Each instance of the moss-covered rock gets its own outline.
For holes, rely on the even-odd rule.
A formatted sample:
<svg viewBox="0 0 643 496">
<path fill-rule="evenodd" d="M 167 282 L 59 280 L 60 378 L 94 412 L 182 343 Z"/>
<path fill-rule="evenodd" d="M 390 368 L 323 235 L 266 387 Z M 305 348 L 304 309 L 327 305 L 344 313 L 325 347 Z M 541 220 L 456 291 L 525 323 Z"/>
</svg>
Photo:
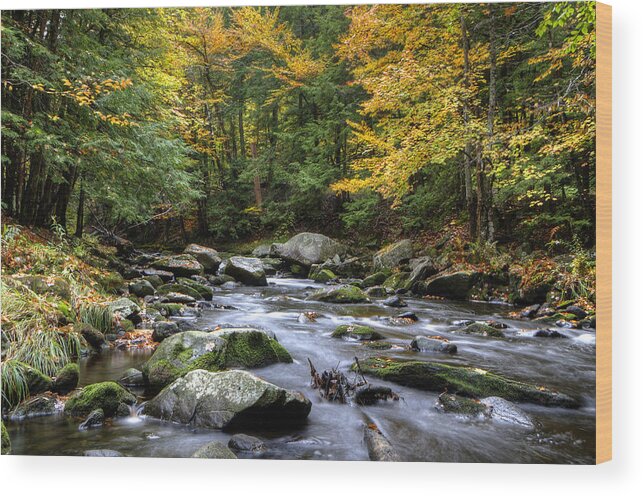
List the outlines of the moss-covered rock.
<svg viewBox="0 0 643 496">
<path fill-rule="evenodd" d="M 53 383 L 52 379 L 35 368 L 26 365 L 23 369 L 23 374 L 30 395 L 34 395 L 51 390 Z"/>
<path fill-rule="evenodd" d="M 1 455 L 9 455 L 11 452 L 11 443 L 9 435 L 4 423 L 0 420 L 1 440 Z"/>
<path fill-rule="evenodd" d="M 407 261 L 413 257 L 413 249 L 411 239 L 405 239 L 395 243 L 384 247 L 373 256 L 373 265 L 375 269 L 393 268 L 399 265 L 403 262 Z"/>
<path fill-rule="evenodd" d="M 82 389 L 71 396 L 65 405 L 64 410 L 66 414 L 76 417 L 84 417 L 90 414 L 93 410 L 102 409 L 107 418 L 129 413 L 129 406 L 135 404 L 137 398 L 116 382 L 102 382 L 86 386 Z"/>
<path fill-rule="evenodd" d="M 55 380 L 53 382 L 52 391 L 62 395 L 65 395 L 74 390 L 78 386 L 80 372 L 78 364 L 74 363 L 69 363 L 61 368 L 56 374 Z"/>
<path fill-rule="evenodd" d="M 427 280 L 425 284 L 421 285 L 422 289 L 417 289 L 423 294 L 457 300 L 465 300 L 469 298 L 469 293 L 475 284 L 478 278 L 478 273 L 471 271 L 461 271 L 448 274 L 439 274 Z"/>
<path fill-rule="evenodd" d="M 149 385 L 154 389 L 161 388 L 178 378 L 193 370 L 202 369 L 210 371 L 219 371 L 231 367 L 257 368 L 279 362 L 288 363 L 292 362 L 292 357 L 275 339 L 264 332 L 256 329 L 245 328 L 239 329 L 222 329 L 211 333 L 199 331 L 186 331 L 166 338 L 159 346 L 151 358 L 143 366 L 143 373 Z"/>
<path fill-rule="evenodd" d="M 174 283 L 165 284 L 157 288 L 157 292 L 162 295 L 167 295 L 171 293 L 176 293 L 189 296 L 195 300 L 199 300 L 203 298 L 200 293 L 196 290 L 186 285 L 182 284 Z"/>
<path fill-rule="evenodd" d="M 104 334 L 95 328 L 91 325 L 86 323 L 77 323 L 75 326 L 75 332 L 81 335 L 93 350 L 99 351 L 108 346 L 106 339 Z"/>
<path fill-rule="evenodd" d="M 126 318 L 131 320 L 136 319 L 140 312 L 140 308 L 137 303 L 128 298 L 123 297 L 117 300 L 110 302 L 108 306 L 114 315 L 117 315 L 121 318 Z"/>
<path fill-rule="evenodd" d="M 438 398 L 438 409 L 445 413 L 453 413 L 470 416 L 483 416 L 488 414 L 488 407 L 477 400 L 443 392 Z"/>
<path fill-rule="evenodd" d="M 350 304 L 370 302 L 365 293 L 359 287 L 349 285 L 339 287 L 330 289 L 324 289 L 316 292 L 308 298 L 314 300 L 331 303 Z"/>
<path fill-rule="evenodd" d="M 146 275 L 142 276 L 142 279 L 150 283 L 155 289 L 164 284 L 164 282 L 162 278 L 156 274 L 151 274 L 153 275 Z"/>
<path fill-rule="evenodd" d="M 201 275 L 204 271 L 203 265 L 196 260 L 192 255 L 184 254 L 180 255 L 163 258 L 156 261 L 152 264 L 153 267 L 164 271 L 172 272 L 177 277 L 189 277 L 193 275 Z"/>
<path fill-rule="evenodd" d="M 148 280 L 144 279 L 135 279 L 129 283 L 128 288 L 130 293 L 138 297 L 143 297 L 147 296 L 154 295 L 155 291 L 154 286 Z"/>
<path fill-rule="evenodd" d="M 164 317 L 177 316 L 182 316 L 184 309 L 184 305 L 177 303 L 162 303 L 158 302 L 150 305 L 149 308 L 156 310 Z"/>
<path fill-rule="evenodd" d="M 407 283 L 407 279 L 410 273 L 406 272 L 398 272 L 393 274 L 385 280 L 382 284 L 385 288 L 396 289 L 400 289 L 405 287 Z"/>
<path fill-rule="evenodd" d="M 364 288 L 368 288 L 381 285 L 385 282 L 390 275 L 390 272 L 381 271 L 376 273 L 375 273 L 368 276 L 362 281 L 362 285 Z"/>
<path fill-rule="evenodd" d="M 332 334 L 332 337 L 364 341 L 371 341 L 383 339 L 383 336 L 370 327 L 361 325 L 341 325 L 336 328 Z"/>
<path fill-rule="evenodd" d="M 456 329 L 451 332 L 461 334 L 470 334 L 493 338 L 503 338 L 505 337 L 504 333 L 500 330 L 484 323 L 479 322 L 475 322 L 465 327 Z"/>
<path fill-rule="evenodd" d="M 214 441 L 203 446 L 198 449 L 192 456 L 192 458 L 224 459 L 237 459 L 237 457 L 228 447 L 223 444 L 219 442 Z"/>
<path fill-rule="evenodd" d="M 330 269 L 322 268 L 319 266 L 313 266 L 311 269 L 308 277 L 316 282 L 323 283 L 329 282 L 335 280 L 337 277 Z"/>
<path fill-rule="evenodd" d="M 211 301 L 213 297 L 213 292 L 212 288 L 188 278 L 181 278 L 177 278 L 177 282 L 193 289 L 199 293 L 201 299 L 208 301 Z"/>
<path fill-rule="evenodd" d="M 527 402 L 550 406 L 557 406 L 575 408 L 579 406 L 579 402 L 567 395 L 537 386 L 505 378 L 485 370 L 469 367 L 453 366 L 441 363 L 416 361 L 406 361 L 396 360 L 384 357 L 364 359 L 359 363 L 363 373 L 406 386 L 424 390 L 455 393 L 468 397 L 483 398 L 490 396 L 498 396 L 510 401 Z"/>
<path fill-rule="evenodd" d="M 53 415 L 57 413 L 62 405 L 58 400 L 52 396 L 44 395 L 38 395 L 40 396 L 31 397 L 19 404 L 11 413 L 10 418 L 13 420 L 21 420 L 27 418 L 46 416 Z"/>
<path fill-rule="evenodd" d="M 205 273 L 215 274 L 222 260 L 217 251 L 211 248 L 196 244 L 190 244 L 185 248 L 184 253 L 192 256 L 203 266 Z"/>
</svg>

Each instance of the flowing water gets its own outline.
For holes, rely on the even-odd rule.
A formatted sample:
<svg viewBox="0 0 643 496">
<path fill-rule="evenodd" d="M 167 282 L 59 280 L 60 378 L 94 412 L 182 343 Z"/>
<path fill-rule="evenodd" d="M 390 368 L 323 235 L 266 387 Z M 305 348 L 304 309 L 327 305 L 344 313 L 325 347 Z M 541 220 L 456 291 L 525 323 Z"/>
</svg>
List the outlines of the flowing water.
<svg viewBox="0 0 643 496">
<path fill-rule="evenodd" d="M 255 453 L 240 453 L 240 457 L 292 459 L 367 460 L 368 454 L 363 439 L 363 427 L 366 417 L 372 419 L 406 461 L 534 463 L 593 463 L 595 448 L 595 344 L 593 331 L 560 330 L 571 339 L 534 338 L 530 335 L 539 325 L 507 318 L 512 307 L 484 303 L 439 301 L 404 298 L 409 306 L 402 311 L 413 311 L 420 319 L 412 325 L 394 326 L 385 318 L 401 312 L 378 303 L 342 306 L 304 300 L 307 295 L 320 286 L 307 280 L 287 279 L 270 279 L 267 288 L 244 287 L 215 292 L 213 303 L 235 307 L 227 310 L 205 309 L 195 325 L 211 328 L 216 325 L 251 326 L 271 330 L 294 358 L 294 364 L 277 364 L 252 372 L 274 384 L 306 393 L 313 403 L 307 423 L 290 428 L 243 430 L 265 440 L 266 450 Z M 547 386 L 581 399 L 582 407 L 576 410 L 520 404 L 539 424 L 535 432 L 505 423 L 467 419 L 435 410 L 438 393 L 420 391 L 387 383 L 402 399 L 365 407 L 327 402 L 310 388 L 308 357 L 319 371 L 337 367 L 347 373 L 356 356 L 361 359 L 375 355 L 436 361 L 480 367 L 516 379 Z M 78 422 L 59 415 L 8 423 L 14 453 L 36 455 L 77 455 L 91 449 L 115 449 L 127 456 L 165 457 L 187 457 L 203 444 L 215 440 L 226 443 L 232 433 L 197 429 L 138 416 L 133 410 L 131 417 L 113 420 L 102 428 L 78 431 Z M 117 379 L 126 368 L 141 366 L 149 356 L 149 351 L 112 351 L 82 359 L 81 364 L 81 385 Z M 360 343 L 331 338 L 330 334 L 339 324 L 358 323 L 371 326 L 397 346 L 390 350 L 379 351 L 370 349 Z M 506 340 L 450 334 L 454 322 L 463 319 L 486 320 L 491 318 L 507 324 Z M 447 337 L 459 347 L 456 355 L 410 352 L 406 347 L 415 335 L 438 335 Z M 314 322 L 300 321 L 299 314 L 313 310 L 322 315 Z M 145 391 L 134 391 L 143 402 Z M 371 383 L 386 384 L 369 377 Z"/>
</svg>

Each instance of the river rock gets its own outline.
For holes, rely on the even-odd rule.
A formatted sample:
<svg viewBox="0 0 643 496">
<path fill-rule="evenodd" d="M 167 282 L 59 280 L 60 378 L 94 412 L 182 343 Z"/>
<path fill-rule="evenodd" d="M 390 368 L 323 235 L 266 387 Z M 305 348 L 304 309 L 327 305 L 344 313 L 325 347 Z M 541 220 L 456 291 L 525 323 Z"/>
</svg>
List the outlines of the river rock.
<svg viewBox="0 0 643 496">
<path fill-rule="evenodd" d="M 168 271 L 151 268 L 146 268 L 141 271 L 143 277 L 152 277 L 161 279 L 161 281 L 165 282 L 169 282 L 174 278 L 174 274 L 172 272 Z M 153 284 L 152 280 L 147 279 Z"/>
<path fill-rule="evenodd" d="M 252 286 L 267 286 L 267 281 L 265 272 L 263 267 L 263 263 L 257 258 L 253 258 L 237 256 L 234 256 L 225 262 L 224 274 L 228 275 L 241 282 L 244 284 Z"/>
<path fill-rule="evenodd" d="M 122 318 L 128 319 L 134 322 L 139 315 L 140 311 L 140 307 L 134 302 L 128 298 L 123 297 L 117 300 L 110 302 L 108 306 L 114 315 L 118 314 Z"/>
<path fill-rule="evenodd" d="M 53 382 L 52 379 L 35 368 L 26 365 L 22 370 L 24 379 L 26 383 L 30 395 L 36 395 L 51 390 L 53 386 Z"/>
<path fill-rule="evenodd" d="M 388 289 L 393 290 L 399 290 L 404 288 L 408 285 L 408 280 L 409 272 L 403 271 L 394 273 L 385 280 L 382 285 Z"/>
<path fill-rule="evenodd" d="M 87 450 L 84 452 L 84 456 L 91 457 L 123 457 L 124 455 L 120 452 L 115 450 L 105 449 L 98 449 L 94 450 Z"/>
<path fill-rule="evenodd" d="M 374 423 L 368 423 L 364 428 L 364 441 L 368 451 L 369 459 L 372 461 L 379 461 L 394 462 L 401 461 L 401 458 L 388 440 Z"/>
<path fill-rule="evenodd" d="M 577 320 L 581 320 L 583 319 L 588 315 L 587 312 L 578 306 L 574 305 L 569 305 L 571 306 L 566 307 L 564 311 L 566 313 L 574 315 L 574 316 Z"/>
<path fill-rule="evenodd" d="M 84 323 L 80 323 L 75 325 L 75 331 L 82 336 L 90 347 L 96 351 L 100 351 L 104 348 L 108 348 L 108 345 L 104 334 L 89 324 Z"/>
<path fill-rule="evenodd" d="M 436 337 L 417 336 L 411 341 L 410 346 L 412 350 L 423 352 L 434 352 L 450 354 L 455 354 L 457 351 L 457 347 L 454 343 L 450 343 L 447 339 Z"/>
<path fill-rule="evenodd" d="M 154 289 L 155 289 L 164 284 L 164 281 L 157 275 L 144 275 L 141 279 L 151 284 Z M 170 272 L 170 278 L 173 276 Z"/>
<path fill-rule="evenodd" d="M 144 414 L 161 419 L 201 427 L 222 429 L 232 424 L 281 423 L 290 423 L 304 420 L 310 412 L 311 402 L 301 393 L 284 389 L 267 382 L 246 371 L 236 370 L 215 373 L 202 370 L 194 370 L 181 377 L 165 388 L 153 399 L 144 405 Z"/>
<path fill-rule="evenodd" d="M 130 293 L 135 295 L 139 297 L 143 297 L 147 296 L 154 295 L 155 289 L 151 282 L 145 279 L 135 279 L 129 283 L 128 287 Z"/>
<path fill-rule="evenodd" d="M 438 269 L 434 260 L 429 257 L 421 257 L 421 258 L 410 261 L 411 272 L 407 278 L 406 287 L 412 291 L 416 291 L 416 286 L 417 284 L 438 273 Z"/>
<path fill-rule="evenodd" d="M 35 396 L 24 401 L 14 409 L 10 416 L 11 420 L 20 420 L 28 418 L 53 415 L 59 412 L 62 408 L 62 403 L 54 397 L 43 395 L 41 396 Z"/>
<path fill-rule="evenodd" d="M 534 403 L 549 406 L 557 406 L 571 408 L 576 408 L 580 405 L 577 400 L 567 395 L 541 387 L 508 379 L 488 371 L 471 367 L 456 366 L 435 362 L 407 361 L 382 357 L 363 359 L 360 364 L 363 373 L 406 386 L 424 390 L 442 392 L 447 391 L 469 397 L 480 398 L 491 396 L 499 396 L 510 401 Z"/>
<path fill-rule="evenodd" d="M 280 258 L 308 267 L 314 264 L 320 264 L 328 259 L 332 259 L 335 257 L 343 257 L 347 252 L 347 248 L 340 243 L 322 234 L 310 233 L 305 232 L 297 234 L 281 245 L 273 245 L 273 249 Z"/>
<path fill-rule="evenodd" d="M 331 303 L 351 304 L 360 303 L 365 303 L 370 301 L 364 292 L 358 287 L 350 285 L 343 286 L 329 289 L 323 289 L 312 294 L 308 299 Z"/>
<path fill-rule="evenodd" d="M 406 302 L 401 298 L 397 295 L 394 295 L 382 301 L 383 305 L 395 308 L 399 308 L 406 307 L 408 306 Z"/>
<path fill-rule="evenodd" d="M 201 294 L 197 290 L 190 287 L 186 285 L 177 283 L 170 283 L 160 286 L 157 290 L 160 295 L 168 295 L 171 293 L 176 293 L 188 296 L 194 301 L 202 299 Z"/>
<path fill-rule="evenodd" d="M 490 397 L 484 398 L 479 402 L 487 407 L 488 407 L 490 417 L 495 420 L 515 424 L 527 428 L 533 429 L 535 426 L 533 419 L 524 411 L 512 403 L 500 397 Z"/>
<path fill-rule="evenodd" d="M 199 448 L 192 456 L 192 458 L 224 459 L 237 459 L 236 455 L 226 446 L 222 443 L 216 441 L 207 444 Z"/>
<path fill-rule="evenodd" d="M 193 256 L 203 267 L 205 273 L 215 274 L 220 265 L 222 260 L 217 251 L 211 248 L 196 244 L 190 244 L 185 248 L 184 253 Z"/>
<path fill-rule="evenodd" d="M 381 271 L 370 275 L 363 279 L 362 284 L 362 288 L 368 288 L 381 285 L 386 281 L 390 274 L 390 272 L 385 272 Z"/>
<path fill-rule="evenodd" d="M 166 257 L 158 260 L 153 263 L 153 267 L 161 270 L 170 272 L 177 277 L 189 277 L 193 275 L 201 275 L 204 271 L 203 265 L 194 257 L 188 254 Z"/>
<path fill-rule="evenodd" d="M 252 251 L 252 256 L 258 258 L 263 258 L 270 257 L 271 255 L 271 245 L 267 244 L 263 244 L 258 246 Z"/>
<path fill-rule="evenodd" d="M 330 269 L 322 268 L 318 265 L 313 265 L 310 270 L 308 277 L 316 282 L 321 283 L 326 283 L 335 280 L 337 277 Z"/>
<path fill-rule="evenodd" d="M 228 443 L 229 448 L 235 451 L 259 451 L 265 448 L 264 442 L 255 437 L 244 434 L 234 434 L 230 439 Z"/>
<path fill-rule="evenodd" d="M 407 261 L 413 257 L 413 247 L 410 239 L 405 239 L 391 245 L 385 247 L 376 253 L 373 257 L 373 266 L 376 270 L 385 269 L 391 269 L 401 264 L 402 262 Z"/>
<path fill-rule="evenodd" d="M 373 329 L 367 326 L 359 325 L 341 325 L 336 328 L 332 334 L 332 337 L 339 338 L 362 341 L 382 340 L 384 337 Z"/>
<path fill-rule="evenodd" d="M 458 334 L 470 334 L 493 338 L 504 338 L 505 336 L 501 330 L 484 323 L 480 322 L 475 322 L 466 326 L 466 327 L 453 330 L 452 332 Z"/>
<path fill-rule="evenodd" d="M 567 336 L 554 329 L 541 329 L 536 331 L 533 335 L 534 337 L 555 338 L 567 338 Z"/>
<path fill-rule="evenodd" d="M 489 416 L 489 411 L 488 407 L 477 400 L 453 394 L 445 393 L 439 395 L 437 402 L 436 408 L 443 413 L 451 413 L 473 417 L 485 417 Z"/>
<path fill-rule="evenodd" d="M 153 323 L 153 328 L 152 339 L 156 342 L 161 342 L 165 339 L 177 333 L 181 332 L 176 322 L 168 321 L 161 321 Z"/>
<path fill-rule="evenodd" d="M 86 386 L 72 395 L 66 403 L 64 409 L 66 414 L 76 417 L 85 417 L 94 410 L 98 409 L 102 409 L 106 418 L 117 416 L 126 415 L 129 413 L 129 406 L 135 404 L 137 398 L 116 382 L 102 382 Z"/>
<path fill-rule="evenodd" d="M 191 305 L 196 303 L 197 299 L 192 296 L 187 295 L 182 293 L 173 292 L 169 292 L 158 300 L 162 303 L 170 303 L 187 305 Z"/>
<path fill-rule="evenodd" d="M 54 381 L 53 379 L 52 391 L 62 395 L 66 395 L 75 389 L 78 385 L 80 372 L 78 364 L 74 363 L 69 363 L 57 371 Z"/>
<path fill-rule="evenodd" d="M 200 299 L 207 301 L 211 301 L 213 297 L 213 292 L 212 288 L 203 283 L 208 280 L 199 276 L 193 276 L 193 278 L 200 278 L 203 282 L 194 281 L 196 280 L 181 277 L 177 278 L 177 283 L 181 284 L 190 288 L 198 292 L 200 296 L 199 300 Z"/>
<path fill-rule="evenodd" d="M 374 287 L 369 287 L 365 292 L 367 296 L 372 297 L 378 298 L 380 297 L 384 297 L 388 295 L 387 289 L 385 287 L 381 286 L 372 286 Z"/>
<path fill-rule="evenodd" d="M 104 425 L 105 416 L 103 410 L 99 408 L 100 409 L 93 410 L 79 426 L 79 430 L 85 430 L 94 427 L 98 427 Z"/>
<path fill-rule="evenodd" d="M 129 368 L 122 374 L 118 380 L 119 384 L 128 387 L 141 387 L 145 385 L 145 382 L 143 374 L 141 371 L 135 368 Z"/>
<path fill-rule="evenodd" d="M 468 299 L 470 291 L 473 287 L 478 278 L 478 273 L 471 271 L 462 271 L 448 274 L 439 274 L 428 279 L 421 290 L 421 294 L 436 296 L 457 300 L 464 300 Z"/>
<path fill-rule="evenodd" d="M 527 307 L 523 309 L 520 313 L 521 317 L 530 319 L 536 317 L 541 306 L 540 304 L 535 304 Z"/>
<path fill-rule="evenodd" d="M 163 387 L 191 370 L 200 369 L 211 371 L 218 371 L 228 367 L 241 367 L 256 368 L 280 362 L 285 363 L 292 363 L 292 357 L 273 337 L 260 330 L 249 328 L 232 328 L 213 332 L 189 331 L 179 333 L 165 339 L 158 347 L 151 358 L 143 365 L 143 373 L 152 388 L 157 389 Z"/>
</svg>

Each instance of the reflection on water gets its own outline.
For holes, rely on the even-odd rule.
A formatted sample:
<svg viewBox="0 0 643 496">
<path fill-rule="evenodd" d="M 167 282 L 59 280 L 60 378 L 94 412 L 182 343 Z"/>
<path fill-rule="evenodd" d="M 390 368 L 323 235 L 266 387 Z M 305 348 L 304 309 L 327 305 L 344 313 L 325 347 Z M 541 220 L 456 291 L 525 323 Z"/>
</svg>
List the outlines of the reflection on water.
<svg viewBox="0 0 643 496">
<path fill-rule="evenodd" d="M 529 334 L 539 325 L 507 318 L 510 307 L 483 303 L 430 301 L 406 298 L 410 310 L 418 315 L 419 321 L 409 326 L 393 326 L 386 318 L 399 312 L 378 303 L 342 306 L 308 301 L 304 298 L 319 286 L 310 281 L 290 279 L 270 279 L 268 288 L 242 288 L 215 292 L 214 303 L 233 306 L 236 310 L 204 310 L 198 324 L 208 328 L 217 325 L 250 325 L 272 330 L 294 358 L 294 364 L 278 364 L 254 371 L 258 375 L 280 386 L 304 391 L 314 404 L 307 422 L 294 428 L 243 430 L 264 439 L 266 451 L 239 455 L 247 457 L 301 459 L 362 460 L 369 458 L 361 436 L 365 413 L 374 420 L 406 461 L 430 461 L 529 463 L 593 463 L 595 447 L 595 352 L 593 331 L 560 330 L 571 339 L 534 338 Z M 435 410 L 436 394 L 393 385 L 403 400 L 366 407 L 333 404 L 323 401 L 309 386 L 308 357 L 319 370 L 339 366 L 346 371 L 355 357 L 362 358 L 383 353 L 395 357 L 434 360 L 489 369 L 510 377 L 548 386 L 582 399 L 583 407 L 577 410 L 521 405 L 541 426 L 531 433 L 507 424 L 462 419 L 458 416 L 441 414 Z M 14 454 L 78 455 L 89 449 L 113 449 L 129 456 L 166 457 L 188 457 L 200 446 L 215 439 L 226 443 L 232 433 L 197 429 L 140 417 L 135 412 L 129 417 L 115 420 L 101 428 L 78 431 L 76 422 L 61 416 L 43 417 L 22 422 L 8 422 Z M 458 345 L 458 353 L 452 356 L 414 353 L 403 348 L 381 352 L 369 349 L 357 343 L 334 339 L 329 336 L 338 324 L 357 322 L 374 327 L 391 342 L 405 347 L 415 335 L 437 335 L 447 337 Z M 149 358 L 149 350 L 111 351 L 81 361 L 81 385 L 116 379 L 129 367 L 139 368 Z M 493 318 L 508 324 L 506 341 L 449 333 L 454 321 L 471 318 L 482 320 Z M 323 315 L 315 322 L 299 322 L 299 313 L 313 310 Z"/>
</svg>

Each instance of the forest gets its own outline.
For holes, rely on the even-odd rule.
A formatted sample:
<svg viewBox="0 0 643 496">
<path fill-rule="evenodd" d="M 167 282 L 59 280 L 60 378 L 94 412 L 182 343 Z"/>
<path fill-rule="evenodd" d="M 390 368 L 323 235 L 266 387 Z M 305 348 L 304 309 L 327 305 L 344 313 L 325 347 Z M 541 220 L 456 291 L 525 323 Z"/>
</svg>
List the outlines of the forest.
<svg viewBox="0 0 643 496">
<path fill-rule="evenodd" d="M 596 156 L 596 10 L 594 2 L 35 10 L 2 10 L 2 453 L 272 458 L 591 463 L 594 449 Z M 213 416 L 167 407 L 170 385 L 225 390 L 231 383 L 288 395 L 273 402 Z M 259 411 L 287 420 L 291 430 L 257 421 Z M 126 440 L 146 428 L 157 436 L 137 445 Z M 530 449 L 521 449 L 526 431 L 534 439 Z M 407 409 L 427 412 L 411 423 Z M 439 426 L 455 434 L 440 438 Z M 498 434 L 498 422 L 511 424 Z"/>
</svg>

